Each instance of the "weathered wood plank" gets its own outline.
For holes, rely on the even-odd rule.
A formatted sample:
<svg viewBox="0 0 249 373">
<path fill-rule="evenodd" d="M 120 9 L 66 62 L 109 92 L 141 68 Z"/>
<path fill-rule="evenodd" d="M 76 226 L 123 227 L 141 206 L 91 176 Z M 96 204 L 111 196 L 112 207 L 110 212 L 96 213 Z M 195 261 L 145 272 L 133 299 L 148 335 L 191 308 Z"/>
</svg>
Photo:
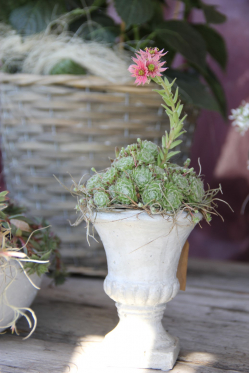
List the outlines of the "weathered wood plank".
<svg viewBox="0 0 249 373">
<path fill-rule="evenodd" d="M 32 307 L 36 313 L 38 320 L 37 330 L 29 340 L 23 341 L 20 337 L 7 335 L 0 335 L 0 373 L 48 373 L 52 372 L 121 373 L 154 373 L 159 372 L 154 370 L 120 368 L 103 366 L 100 354 L 96 354 L 105 334 L 115 327 L 118 321 L 118 317 L 114 303 L 103 291 L 103 279 L 71 278 L 62 286 L 58 287 L 51 286 L 51 281 L 45 277 L 40 293 Z M 191 261 L 186 292 L 181 292 L 173 301 L 169 302 L 163 321 L 165 328 L 172 334 L 179 337 L 181 342 L 181 349 L 178 361 L 171 373 L 249 373 L 249 293 L 248 280 L 249 266 L 226 263 L 205 263 L 198 261 Z M 21 330 L 27 330 L 24 320 L 20 320 L 18 324 Z"/>
<path fill-rule="evenodd" d="M 70 373 L 82 372 L 91 373 L 157 373 L 157 370 L 147 369 L 138 369 L 114 367 L 105 367 L 101 359 L 101 355 L 97 354 L 99 347 L 92 343 L 85 343 L 77 346 L 69 345 L 65 343 L 57 343 L 40 340 L 30 339 L 24 342 L 17 341 L 18 337 L 12 336 L 5 336 L 5 340 L 3 346 L 1 344 L 1 360 L 0 365 L 1 369 L 1 373 L 50 373 L 54 372 L 63 373 L 71 372 Z M 186 362 L 178 362 L 171 373 L 221 373 L 225 371 L 228 373 L 236 373 L 247 372 L 242 370 L 224 369 L 221 367 L 210 366 L 210 360 L 215 361 L 215 356 L 208 359 L 203 354 L 199 354 L 199 360 L 197 364 Z"/>
</svg>

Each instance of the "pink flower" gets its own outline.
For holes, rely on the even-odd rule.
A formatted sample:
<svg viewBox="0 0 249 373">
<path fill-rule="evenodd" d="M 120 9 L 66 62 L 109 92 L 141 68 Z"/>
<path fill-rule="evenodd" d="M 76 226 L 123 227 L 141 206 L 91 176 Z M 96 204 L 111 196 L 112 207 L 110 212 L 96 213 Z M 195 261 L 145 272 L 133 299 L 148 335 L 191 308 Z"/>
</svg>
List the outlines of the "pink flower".
<svg viewBox="0 0 249 373">
<path fill-rule="evenodd" d="M 137 64 L 130 65 L 130 67 L 128 69 L 132 76 L 136 78 L 135 82 L 137 85 L 144 84 L 148 82 L 148 69 L 146 66 L 146 61 L 140 58 L 133 58 L 133 61 Z M 138 54 L 137 57 L 139 57 Z"/>
<path fill-rule="evenodd" d="M 154 78 L 157 76 L 162 76 L 161 72 L 165 71 L 168 68 L 163 68 L 162 66 L 167 62 L 161 62 L 154 58 L 150 58 L 146 60 L 146 66 L 148 70 L 148 76 L 152 78 Z"/>
<path fill-rule="evenodd" d="M 150 48 L 146 47 L 144 51 L 140 49 L 139 54 L 140 52 L 141 57 L 145 58 L 143 59 L 156 58 L 154 59 L 158 60 L 163 56 L 167 54 L 167 52 L 165 53 L 162 52 L 164 51 L 163 48 L 160 52 L 159 49 L 157 47 L 153 48 Z"/>
</svg>

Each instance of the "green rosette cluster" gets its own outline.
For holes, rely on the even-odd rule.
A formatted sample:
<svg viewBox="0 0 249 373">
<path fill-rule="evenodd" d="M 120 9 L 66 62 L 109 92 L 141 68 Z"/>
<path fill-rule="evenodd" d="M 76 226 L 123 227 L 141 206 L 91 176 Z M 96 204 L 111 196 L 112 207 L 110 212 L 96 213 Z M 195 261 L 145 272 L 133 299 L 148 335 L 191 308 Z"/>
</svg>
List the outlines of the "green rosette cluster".
<svg viewBox="0 0 249 373">
<path fill-rule="evenodd" d="M 188 167 L 190 160 L 185 161 L 184 167 L 168 162 L 159 166 L 157 161 L 159 152 L 158 146 L 149 141 L 142 141 L 138 139 L 138 142 L 116 151 L 116 159 L 113 160 L 111 166 L 98 174 L 95 169 L 92 169 L 95 173 L 87 182 L 85 186 L 79 186 L 78 191 L 85 195 L 79 201 L 78 207 L 83 204 L 91 209 L 97 209 L 110 208 L 114 205 L 130 206 L 133 204 L 134 208 L 150 209 L 152 213 L 174 213 L 180 209 L 192 206 L 196 211 L 196 206 L 202 203 L 205 197 L 205 193 L 202 180 L 198 177 L 193 169 Z"/>
<path fill-rule="evenodd" d="M 197 178 L 193 176 L 192 175 L 189 179 L 190 185 L 190 197 L 189 195 L 190 201 L 194 202 L 199 203 L 203 200 L 205 193 L 203 182 L 200 178 Z"/>
<path fill-rule="evenodd" d="M 105 184 L 111 185 L 117 177 L 118 176 L 118 172 L 116 168 L 112 167 L 111 167 L 103 174 L 102 179 L 102 183 Z"/>
<path fill-rule="evenodd" d="M 131 156 L 126 156 L 128 157 L 124 157 L 117 160 L 114 165 L 117 170 L 120 171 L 128 170 L 132 170 L 135 166 L 134 158 Z"/>
<path fill-rule="evenodd" d="M 137 154 L 136 158 L 139 164 L 143 164 L 147 165 L 156 163 L 158 154 L 158 149 L 157 145 L 149 141 L 146 140 L 141 142 L 140 148 Z"/>
<path fill-rule="evenodd" d="M 153 206 L 151 205 L 157 204 L 161 206 L 163 205 L 163 188 L 162 183 L 158 180 L 154 180 L 156 181 L 151 182 L 145 189 L 142 194 L 142 201 L 144 205 Z"/>
<path fill-rule="evenodd" d="M 179 209 L 182 204 L 182 202 L 184 198 L 183 194 L 179 188 L 174 184 L 171 182 L 170 182 L 165 185 L 165 186 L 163 202 L 163 206 L 166 211 L 175 211 Z"/>
<path fill-rule="evenodd" d="M 132 201 L 137 201 L 137 198 L 135 186 L 131 179 L 121 178 L 116 181 L 114 190 L 116 195 L 115 199 L 122 204 L 125 204 L 130 205 Z"/>
<path fill-rule="evenodd" d="M 184 174 L 174 173 L 172 176 L 172 181 L 175 186 L 181 190 L 184 194 L 188 195 L 190 192 L 190 184 L 187 176 L 182 175 Z"/>
<path fill-rule="evenodd" d="M 107 193 L 103 191 L 97 191 L 94 195 L 94 202 L 97 207 L 103 208 L 109 205 L 110 201 L 109 197 Z"/>
<path fill-rule="evenodd" d="M 100 188 L 104 188 L 104 185 L 102 181 L 102 173 L 101 173 L 93 175 L 87 182 L 86 187 L 86 188 L 89 193 L 93 192 L 93 193 L 97 192 Z"/>
<path fill-rule="evenodd" d="M 143 190 L 146 186 L 147 185 L 152 181 L 153 177 L 152 173 L 149 168 L 147 168 L 144 166 L 139 166 L 133 170 L 133 179 L 135 183 L 139 190 L 139 191 Z"/>
<path fill-rule="evenodd" d="M 158 155 L 158 146 L 154 143 L 153 143 L 150 141 L 149 141 L 146 140 L 141 143 L 141 147 L 142 151 L 147 152 L 151 154 L 155 157 Z"/>
</svg>

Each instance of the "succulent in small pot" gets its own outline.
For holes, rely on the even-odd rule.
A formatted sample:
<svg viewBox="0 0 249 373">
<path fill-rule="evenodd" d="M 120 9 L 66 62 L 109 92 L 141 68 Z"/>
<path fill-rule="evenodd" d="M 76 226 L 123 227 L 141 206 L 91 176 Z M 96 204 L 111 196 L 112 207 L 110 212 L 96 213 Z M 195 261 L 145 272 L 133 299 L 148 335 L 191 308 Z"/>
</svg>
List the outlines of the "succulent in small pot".
<svg viewBox="0 0 249 373">
<path fill-rule="evenodd" d="M 205 190 L 201 175 L 196 173 L 191 166 L 188 158 L 182 167 L 170 161 L 179 153 L 178 148 L 182 141 L 180 136 L 185 132 L 183 126 L 186 115 L 182 115 L 183 107 L 178 97 L 178 90 L 171 92 L 174 83 L 162 78 L 161 73 L 166 69 L 160 59 L 166 54 L 156 48 L 147 48 L 137 53 L 129 70 L 136 79 L 137 85 L 148 83 L 152 80 L 162 87 L 157 91 L 164 101 L 163 105 L 170 122 L 170 131 L 163 136 L 161 147 L 149 141 L 138 139 L 136 143 L 116 150 L 116 158 L 112 160 L 110 167 L 100 172 L 92 169 L 95 174 L 85 183 L 73 184 L 73 194 L 77 196 L 76 210 L 81 214 L 74 224 L 78 224 L 84 219 L 87 224 L 87 235 L 90 235 L 89 230 L 90 222 L 96 229 L 104 245 L 107 257 L 108 273 L 104 283 L 104 290 L 116 303 L 120 320 L 116 328 L 106 336 L 104 342 L 105 356 L 107 364 L 167 370 L 173 367 L 179 352 L 179 339 L 169 335 L 162 326 L 161 321 L 166 304 L 176 295 L 179 289 L 179 282 L 176 275 L 180 255 L 188 236 L 196 224 L 203 218 L 209 223 L 213 214 L 219 215 L 216 209 L 217 194 L 222 188 Z"/>
<path fill-rule="evenodd" d="M 30 306 L 39 288 L 44 273 L 49 272 L 49 268 L 53 267 L 54 270 L 49 273 L 53 278 L 56 284 L 62 283 L 65 278 L 65 272 L 58 249 L 59 243 L 59 238 L 50 231 L 50 227 L 46 226 L 45 222 L 35 219 L 26 217 L 24 213 L 25 209 L 17 206 L 8 201 L 7 197 L 8 191 L 0 192 L 0 231 L 1 237 L 0 260 L 0 332 L 10 327 L 12 332 L 18 333 L 16 323 L 20 316 L 25 316 L 31 330 L 26 339 L 32 334 L 36 326 L 36 317 Z M 30 313 L 33 319 L 33 326 L 30 316 L 24 312 Z"/>
</svg>

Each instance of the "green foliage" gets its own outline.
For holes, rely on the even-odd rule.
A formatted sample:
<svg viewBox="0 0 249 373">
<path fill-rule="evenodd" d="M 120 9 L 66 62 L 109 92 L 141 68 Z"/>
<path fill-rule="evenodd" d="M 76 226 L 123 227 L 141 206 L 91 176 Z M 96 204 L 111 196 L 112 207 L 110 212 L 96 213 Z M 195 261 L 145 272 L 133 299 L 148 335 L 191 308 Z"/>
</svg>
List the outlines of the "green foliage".
<svg viewBox="0 0 249 373">
<path fill-rule="evenodd" d="M 217 24 L 224 23 L 226 20 L 226 16 L 218 11 L 217 11 L 215 6 L 211 5 L 208 5 L 203 2 L 201 2 L 201 7 L 204 13 L 206 20 L 207 23 Z"/>
<path fill-rule="evenodd" d="M 70 31 L 75 32 L 81 37 L 85 40 L 92 40 L 100 42 L 104 42 L 113 45 L 116 39 L 120 34 L 120 26 L 115 24 L 112 18 L 105 14 L 99 10 L 92 13 L 90 17 L 91 17 L 91 21 L 89 22 L 86 16 L 83 16 L 79 19 L 71 23 L 70 27 Z"/>
<path fill-rule="evenodd" d="M 126 24 L 127 28 L 135 24 L 138 25 L 146 22 L 152 18 L 154 9 L 153 2 L 152 0 L 114 0 L 115 2 L 115 7 L 119 15 L 123 20 Z"/>
<path fill-rule="evenodd" d="M 227 107 L 226 98 L 224 90 L 215 74 L 211 69 L 210 67 L 206 66 L 206 70 L 204 76 L 205 79 L 209 85 L 219 106 L 219 110 L 225 120 L 227 119 Z"/>
<path fill-rule="evenodd" d="M 134 162 L 134 158 L 131 156 L 126 156 L 128 157 L 121 158 L 115 162 L 115 166 L 119 171 L 130 170 L 128 169 L 132 170 L 135 164 Z"/>
<path fill-rule="evenodd" d="M 152 180 L 153 176 L 151 171 L 147 168 L 144 166 L 140 166 L 142 167 L 138 167 L 133 170 L 133 178 L 135 183 L 139 190 L 139 191 L 144 189 L 148 183 Z"/>
<path fill-rule="evenodd" d="M 94 194 L 99 188 L 103 188 L 104 186 L 102 182 L 102 174 L 94 174 L 87 182 L 86 187 L 91 193 L 93 190 Z"/>
<path fill-rule="evenodd" d="M 5 202 L 7 201 L 7 197 L 6 197 L 9 192 L 7 191 L 2 191 L 0 194 L 0 213 L 1 211 L 1 210 L 5 208 L 6 206 Z"/>
<path fill-rule="evenodd" d="M 190 200 L 192 200 L 194 202 L 201 202 L 203 198 L 205 193 L 204 190 L 203 183 L 201 179 L 196 179 L 195 177 L 191 176 L 189 180 L 190 184 Z"/>
<path fill-rule="evenodd" d="M 94 194 L 94 202 L 96 206 L 102 208 L 100 207 L 104 207 L 108 206 L 109 202 L 110 202 L 109 197 L 107 193 L 103 191 L 99 191 Z"/>
<path fill-rule="evenodd" d="M 65 280 L 65 270 L 60 258 L 60 254 L 58 250 L 60 242 L 59 238 L 51 232 L 45 221 L 28 218 L 24 215 L 25 209 L 14 205 L 7 201 L 7 207 L 1 212 L 0 221 L 0 227 L 1 231 L 8 230 L 10 229 L 10 234 L 6 235 L 5 247 L 2 246 L 3 249 L 13 255 L 18 248 L 20 252 L 26 254 L 26 257 L 20 259 L 23 263 L 25 269 L 29 275 L 36 273 L 40 276 L 44 273 L 48 272 L 52 267 L 55 271 L 50 274 L 54 279 L 58 276 L 60 277 L 60 281 Z M 0 196 L 5 194 L 9 192 L 1 192 Z"/>
<path fill-rule="evenodd" d="M 64 1 L 52 0 L 44 2 L 43 0 L 33 0 L 20 7 L 13 9 L 9 16 L 9 20 L 11 25 L 15 29 L 21 34 L 25 35 L 29 35 L 43 31 L 52 20 L 58 17 L 58 15 L 66 11 Z"/>
<path fill-rule="evenodd" d="M 224 40 L 220 34 L 214 29 L 207 25 L 201 24 L 195 24 L 194 27 L 199 33 L 205 41 L 208 53 L 212 56 L 215 61 L 220 65 L 223 70 L 225 70 L 227 63 L 227 54 L 226 45 Z"/>
<path fill-rule="evenodd" d="M 183 67 L 185 74 L 189 76 L 189 81 L 178 79 L 181 97 L 200 108 L 219 111 L 224 117 L 226 114 L 226 101 L 223 90 L 219 82 L 210 69 L 207 57 L 209 55 L 225 70 L 227 59 L 227 54 L 224 39 L 211 25 L 225 22 L 226 17 L 218 11 L 214 5 L 210 5 L 200 0 L 181 0 L 184 4 L 183 19 L 163 20 L 163 14 L 164 0 L 114 0 L 115 7 L 123 22 L 121 26 L 115 23 L 107 13 L 108 4 L 107 0 L 86 0 L 83 7 L 81 0 L 8 0 L 4 6 L 0 8 L 0 20 L 10 23 L 20 34 L 29 35 L 44 30 L 51 21 L 63 25 L 68 25 L 69 31 L 75 32 L 85 40 L 103 42 L 111 46 L 120 40 L 124 43 L 124 47 L 130 50 L 134 48 L 143 48 L 147 46 L 154 46 L 168 50 L 167 59 L 168 67 L 172 64 L 177 53 L 181 54 L 186 61 Z M 60 63 L 52 70 L 52 74 L 71 73 L 83 74 L 76 67 L 70 66 L 69 58 L 66 62 Z M 191 11 L 196 8 L 203 12 L 206 23 L 196 25 L 190 21 Z M 13 59 L 12 64 L 3 64 L 4 71 L 16 74 L 18 64 Z M 209 93 L 200 80 L 200 76 L 204 77 L 206 84 L 210 89 Z"/>
<path fill-rule="evenodd" d="M 86 70 L 83 67 L 72 60 L 70 59 L 63 59 L 55 65 L 50 71 L 49 73 L 50 75 L 65 74 L 81 75 L 85 75 L 86 74 Z"/>
<path fill-rule="evenodd" d="M 163 201 L 163 206 L 167 211 L 178 210 L 182 204 L 182 199 L 183 201 L 184 196 L 182 192 L 175 184 L 171 182 L 167 182 L 165 186 L 165 189 Z"/>
<path fill-rule="evenodd" d="M 130 205 L 132 202 L 133 201 L 137 201 L 137 198 L 134 184 L 133 183 L 130 179 L 123 178 L 116 180 L 115 186 L 116 200 L 121 203 L 124 204 Z"/>
<path fill-rule="evenodd" d="M 211 23 L 216 24 L 222 23 L 226 21 L 226 16 L 218 11 L 217 10 L 215 5 L 209 5 L 204 2 L 205 1 L 197 0 L 181 0 L 185 5 L 184 17 L 186 20 L 190 13 L 193 8 L 201 9 L 203 12 L 207 23 Z"/>
<path fill-rule="evenodd" d="M 162 200 L 163 196 L 162 191 L 162 182 L 158 180 L 154 180 L 156 181 L 153 181 L 147 186 L 142 194 L 142 201 L 144 204 L 145 205 L 152 206 L 156 204 L 158 204 L 160 207 L 162 204 Z"/>
<path fill-rule="evenodd" d="M 201 69 L 205 69 L 206 53 L 206 45 L 202 37 L 197 30 L 192 27 L 186 21 L 174 20 L 170 20 L 156 26 L 155 32 L 156 32 L 159 38 L 177 52 L 183 55 L 188 61 Z"/>
<path fill-rule="evenodd" d="M 157 156 L 158 154 L 158 149 L 157 145 L 153 143 L 150 141 L 145 140 L 141 143 L 141 147 L 142 151 L 147 152 L 153 155 L 153 156 Z"/>
<path fill-rule="evenodd" d="M 112 184 L 116 177 L 117 177 L 118 173 L 116 168 L 113 167 L 109 169 L 103 174 L 102 181 L 105 184 Z"/>
<path fill-rule="evenodd" d="M 210 110 L 219 111 L 219 107 L 216 101 L 210 93 L 207 86 L 200 82 L 197 74 L 192 72 L 191 74 L 189 73 L 178 71 L 180 70 L 171 69 L 166 71 L 166 75 L 169 81 L 172 82 L 174 78 L 178 78 L 177 79 L 172 88 L 174 92 L 178 86 L 179 90 L 179 97 L 186 103 L 194 105 L 199 108 L 204 109 Z"/>
</svg>

